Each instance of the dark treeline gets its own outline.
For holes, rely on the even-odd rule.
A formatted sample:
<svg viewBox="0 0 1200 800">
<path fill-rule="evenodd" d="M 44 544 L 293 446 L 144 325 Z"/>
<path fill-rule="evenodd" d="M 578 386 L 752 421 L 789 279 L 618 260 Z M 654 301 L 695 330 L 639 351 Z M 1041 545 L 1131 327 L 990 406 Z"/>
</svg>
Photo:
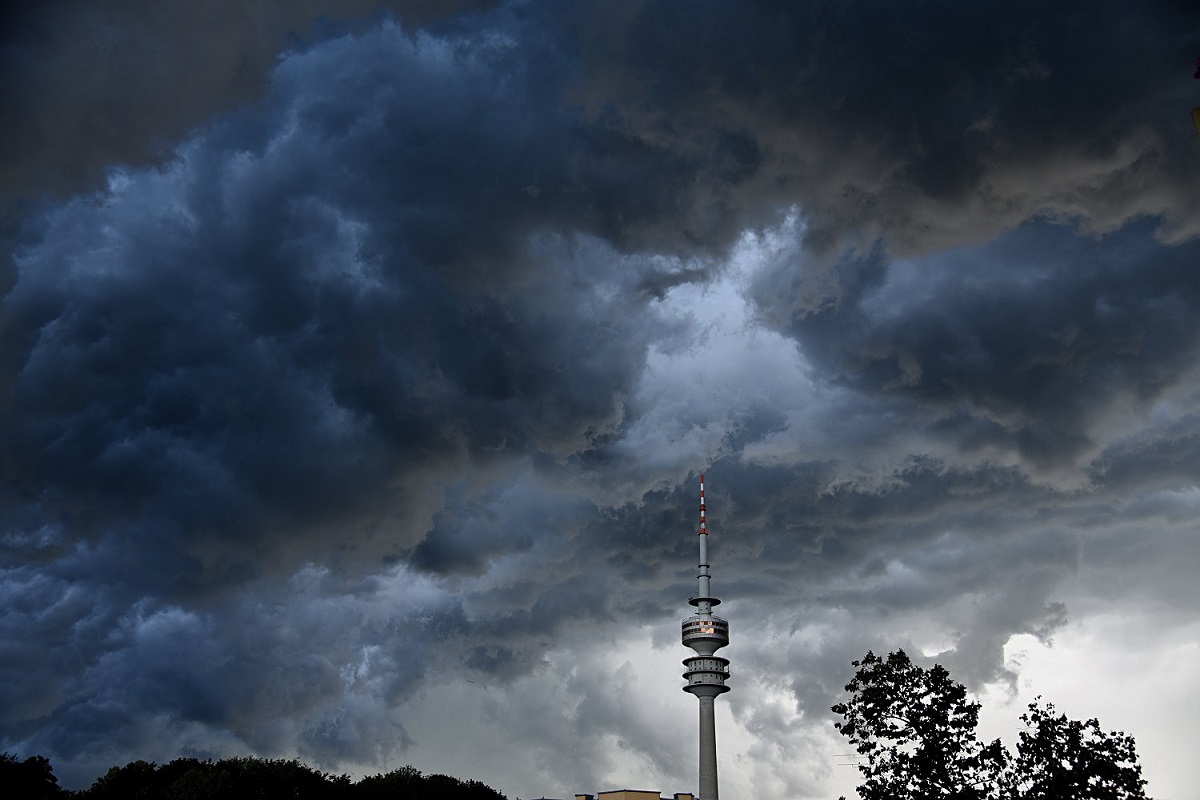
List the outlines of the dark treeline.
<svg viewBox="0 0 1200 800">
<path fill-rule="evenodd" d="M 348 776 L 323 773 L 295 760 L 273 760 L 254 758 L 233 758 L 217 761 L 180 758 L 163 765 L 139 761 L 111 768 L 88 788 L 74 792 L 60 787 L 49 760 L 38 755 L 21 760 L 6 752 L 0 755 L 0 786 L 5 797 L 14 800 L 192 800 L 253 798 L 257 800 L 343 800 L 407 800 L 507 800 L 506 796 L 476 780 L 465 781 L 441 774 L 425 775 L 411 766 L 352 782 Z"/>
</svg>

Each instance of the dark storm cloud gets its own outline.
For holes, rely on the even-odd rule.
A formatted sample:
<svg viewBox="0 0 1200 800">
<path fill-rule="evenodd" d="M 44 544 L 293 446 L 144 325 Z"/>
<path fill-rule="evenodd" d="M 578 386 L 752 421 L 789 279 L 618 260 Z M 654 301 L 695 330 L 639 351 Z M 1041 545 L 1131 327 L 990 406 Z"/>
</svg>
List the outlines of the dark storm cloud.
<svg viewBox="0 0 1200 800">
<path fill-rule="evenodd" d="M 362 0 L 348 2 L 263 0 L 164 4 L 139 0 L 121 0 L 100 4 L 70 0 L 11 5 L 0 38 L 0 67 L 5 77 L 0 90 L 0 103 L 6 122 L 0 135 L 0 212 L 27 193 L 52 192 L 66 195 L 94 187 L 113 164 L 146 165 L 169 158 L 175 140 L 214 113 L 227 111 L 260 96 L 278 54 L 394 13 L 408 24 L 425 24 L 466 9 L 485 7 L 493 3 L 467 0 L 421 0 L 386 3 Z"/>
<path fill-rule="evenodd" d="M 908 253 L 993 234 L 1038 213 L 1081 217 L 1104 230 L 1140 214 L 1163 214 L 1164 236 L 1194 235 L 1198 198 L 1191 159 L 1195 143 L 1186 122 L 1191 101 L 1187 70 L 1199 37 L 1189 10 L 1180 4 L 1069 4 L 1050 10 L 1040 3 L 911 4 L 843 3 L 705 3 L 703 9 L 662 2 L 625 6 L 622 13 L 578 11 L 588 24 L 581 98 L 603 108 L 613 103 L 633 134 L 667 149 L 705 154 L 696 182 L 725 201 L 723 225 L 757 205 L 799 204 L 811 222 L 805 237 L 817 251 L 840 250 L 839 243 L 871 241 L 881 233 L 895 251 Z"/>
<path fill-rule="evenodd" d="M 1200 254 L 1200 245 L 1162 246 L 1153 241 L 1146 225 L 1132 226 L 1103 238 L 1080 237 L 1070 225 L 1031 224 L 986 246 L 954 249 L 920 261 L 889 263 L 878 251 L 866 258 L 848 258 L 830 268 L 831 288 L 806 298 L 803 277 L 805 266 L 787 258 L 761 277 L 755 292 L 766 317 L 803 344 L 806 353 L 831 374 L 865 392 L 914 401 L 929 411 L 926 423 L 933 434 L 949 437 L 966 452 L 998 448 L 1015 450 L 1031 464 L 1047 466 L 1094 454 L 1108 437 L 1103 418 L 1118 402 L 1146 408 L 1194 367 L 1194 354 L 1200 341 L 1200 298 L 1191 274 Z"/>
<path fill-rule="evenodd" d="M 461 607 L 408 574 L 394 572 L 362 584 L 344 583 L 320 568 L 301 570 L 282 588 L 267 583 L 231 593 L 218 602 L 191 609 L 161 605 L 147 599 L 125 606 L 119 592 L 80 585 L 71 579 L 71 564 L 64 564 L 49 574 L 7 573 L 7 632 L 24 636 L 23 652 L 41 652 L 40 669 L 5 658 L 5 691 L 20 686 L 5 705 L 6 738 L 26 738 L 27 746 L 57 752 L 68 762 L 104 767 L 131 751 L 164 760 L 184 751 L 208 757 L 243 751 L 282 753 L 296 747 L 320 763 L 379 758 L 388 747 L 403 747 L 407 735 L 393 707 L 419 685 L 437 643 L 463 630 Z M 396 615 L 397 606 L 405 607 L 409 615 Z"/>
<path fill-rule="evenodd" d="M 480 52 L 473 66 L 451 47 L 427 41 L 417 46 L 390 27 L 286 61 L 264 111 L 248 122 L 227 123 L 190 145 L 163 171 L 118 174 L 101 203 L 77 201 L 48 216 L 32 243 L 17 254 L 21 279 L 5 301 L 7 378 L 13 397 L 6 409 L 6 474 L 58 524 L 93 529 L 120 521 L 137 529 L 133 538 L 179 542 L 224 541 L 252 561 L 265 531 L 308 526 L 414 471 L 427 476 L 461 460 L 536 452 L 563 458 L 619 422 L 623 395 L 633 378 L 653 324 L 626 302 L 644 271 L 655 275 L 662 267 L 536 229 L 537 209 L 549 201 L 524 190 L 538 169 L 522 163 L 532 140 L 544 139 L 543 179 L 562 188 L 565 178 L 552 153 L 572 131 L 534 122 L 546 113 L 525 87 L 511 48 Z M 491 84 L 495 74 L 510 74 L 510 83 Z"/>
<path fill-rule="evenodd" d="M 382 719 L 403 695 L 375 673 L 359 709 L 338 670 L 354 660 L 353 648 L 321 631 L 271 636 L 281 621 L 266 609 L 309 604 L 293 587 L 272 583 L 312 559 L 369 569 L 411 554 L 417 567 L 445 575 L 481 570 L 487 559 L 531 549 L 565 510 L 521 501 L 487 512 L 511 528 L 472 523 L 471 487 L 446 487 L 471 464 L 485 472 L 514 459 L 562 460 L 615 429 L 651 337 L 659 329 L 646 286 L 700 274 L 686 259 L 621 254 L 588 234 L 635 239 L 640 224 L 670 210 L 665 186 L 659 195 L 628 191 L 653 164 L 650 151 L 560 110 L 551 69 L 535 70 L 527 62 L 558 56 L 518 48 L 506 38 L 414 39 L 389 25 L 286 58 L 259 108 L 218 120 L 187 142 L 158 170 L 114 169 L 103 192 L 62 205 L 26 222 L 15 257 L 18 280 L 4 301 L 4 438 L 6 584 L 32 599 L 44 579 L 79 601 L 55 614 L 14 615 L 6 632 L 26 642 L 8 663 L 22 692 L 5 722 L 7 739 L 87 764 L 156 741 L 165 747 L 278 752 L 291 743 L 317 758 L 375 760 Z M 471 626 L 421 622 L 438 635 L 425 639 L 365 626 L 364 640 L 401 648 L 412 687 L 439 648 L 449 667 L 508 677 L 527 672 L 567 621 L 601 617 L 600 587 L 570 567 L 532 592 L 529 608 L 482 616 L 487 630 L 466 640 Z M 37 680 L 25 675 L 32 652 L 56 654 Z M 337 615 L 370 598 L 358 590 L 321 589 L 346 599 Z M 38 575 L 21 564 L 57 555 L 53 571 Z M 611 170 L 614 158 L 631 160 L 633 171 Z M 184 639 L 204 642 L 187 656 Z M 262 585 L 260 600 L 240 588 Z"/>
<path fill-rule="evenodd" d="M 768 221 L 779 207 L 799 203 L 811 221 L 806 236 L 818 249 L 883 233 L 896 251 L 918 250 L 1003 229 L 1032 214 L 1078 215 L 1106 229 L 1140 213 L 1163 214 L 1166 236 L 1189 231 L 1197 196 L 1182 167 L 1191 151 L 1186 68 L 1198 38 L 1184 6 L 1166 3 L 1065 6 L 1050 14 L 1040 5 L 934 3 L 916 8 L 867 4 L 708 3 L 698 10 L 664 2 L 514 8 L 512 14 L 449 16 L 488 3 L 258 3 L 165 9 L 131 0 L 102 7 L 64 1 L 26 12 L 5 45 L 10 114 L 5 190 L 19 194 L 47 187 L 68 191 L 110 164 L 158 161 L 170 154 L 170 141 L 215 111 L 260 96 L 270 64 L 286 46 L 315 47 L 323 38 L 391 12 L 418 24 L 449 18 L 439 30 L 463 32 L 487 24 L 537 53 L 550 47 L 563 56 L 534 66 L 565 79 L 555 104 L 583 103 L 594 123 L 572 147 L 585 150 L 592 165 L 574 176 L 591 197 L 573 208 L 608 236 L 658 246 L 726 242 L 748 224 Z M 528 175 L 522 186 L 541 192 L 538 175 Z"/>
</svg>

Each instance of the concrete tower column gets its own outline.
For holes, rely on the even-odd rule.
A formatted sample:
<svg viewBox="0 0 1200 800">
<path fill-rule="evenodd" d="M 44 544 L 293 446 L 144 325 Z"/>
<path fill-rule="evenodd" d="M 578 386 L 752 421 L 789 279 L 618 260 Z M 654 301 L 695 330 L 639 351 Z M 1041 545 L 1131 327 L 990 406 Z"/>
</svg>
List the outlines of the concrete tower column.
<svg viewBox="0 0 1200 800">
<path fill-rule="evenodd" d="M 716 757 L 715 710 L 714 697 L 700 696 L 699 704 L 699 795 L 702 800 L 718 800 L 718 774 Z"/>
<path fill-rule="evenodd" d="M 700 509 L 698 594 L 688 600 L 697 612 L 682 622 L 682 643 L 695 651 L 697 656 L 687 658 L 683 662 L 687 669 L 683 675 L 687 683 L 684 690 L 698 697 L 699 705 L 699 800 L 718 800 L 714 699 L 730 689 L 724 684 L 728 674 L 728 660 L 714 653 L 729 643 L 728 622 L 711 611 L 721 601 L 710 594 L 710 575 L 708 559 L 708 532 L 706 527 L 704 493 L 704 476 L 700 475 Z"/>
</svg>

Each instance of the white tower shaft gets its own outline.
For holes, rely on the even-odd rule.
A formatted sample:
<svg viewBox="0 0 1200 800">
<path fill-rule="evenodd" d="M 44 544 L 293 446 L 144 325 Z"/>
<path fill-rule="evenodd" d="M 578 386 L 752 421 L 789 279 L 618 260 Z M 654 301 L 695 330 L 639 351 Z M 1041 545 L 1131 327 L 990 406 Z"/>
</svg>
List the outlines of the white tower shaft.
<svg viewBox="0 0 1200 800">
<path fill-rule="evenodd" d="M 715 716 L 715 698 L 710 696 L 699 696 L 699 797 L 703 800 L 718 800 L 718 773 L 716 755 Z"/>
</svg>

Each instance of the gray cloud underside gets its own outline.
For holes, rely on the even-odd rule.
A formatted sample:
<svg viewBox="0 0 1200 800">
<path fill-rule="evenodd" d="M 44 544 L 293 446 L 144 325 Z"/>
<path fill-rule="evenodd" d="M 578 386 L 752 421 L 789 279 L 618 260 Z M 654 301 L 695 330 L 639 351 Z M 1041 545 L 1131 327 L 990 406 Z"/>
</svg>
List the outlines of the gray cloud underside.
<svg viewBox="0 0 1200 800">
<path fill-rule="evenodd" d="M 0 139 L 11 286 L 0 309 L 0 562 L 3 598 L 0 741 L 57 757 L 76 782 L 124 757 L 296 752 L 327 766 L 389 763 L 419 738 L 403 708 L 459 674 L 513 693 L 491 707 L 500 718 L 534 698 L 528 679 L 556 674 L 583 698 L 538 742 L 566 765 L 545 779 L 605 780 L 605 763 L 564 752 L 562 738 L 599 743 L 612 734 L 670 775 L 678 746 L 549 655 L 569 650 L 579 667 L 624 623 L 669 633 L 692 584 L 693 470 L 710 465 L 710 510 L 719 512 L 720 591 L 736 601 L 740 674 L 749 686 L 786 674 L 794 706 L 815 726 L 865 647 L 933 648 L 972 684 L 1009 678 L 1000 650 L 1014 632 L 1050 639 L 1088 593 L 1063 594 L 1065 582 L 1124 573 L 1131 604 L 1195 603 L 1178 563 L 1194 563 L 1198 446 L 1196 221 L 1200 216 L 1186 70 L 1199 40 L 1181 4 L 868 8 L 860 4 L 572 4 L 238 4 L 201 11 L 63 2 L 25 13 L 2 49 L 10 124 Z M 717 345 L 711 322 L 677 298 L 731 281 L 746 236 L 763 244 L 743 286 L 750 349 L 786 351 L 802 377 L 767 370 L 709 382 L 671 382 L 653 365 Z M 730 707 L 767 741 L 802 731 L 743 692 Z"/>
</svg>

